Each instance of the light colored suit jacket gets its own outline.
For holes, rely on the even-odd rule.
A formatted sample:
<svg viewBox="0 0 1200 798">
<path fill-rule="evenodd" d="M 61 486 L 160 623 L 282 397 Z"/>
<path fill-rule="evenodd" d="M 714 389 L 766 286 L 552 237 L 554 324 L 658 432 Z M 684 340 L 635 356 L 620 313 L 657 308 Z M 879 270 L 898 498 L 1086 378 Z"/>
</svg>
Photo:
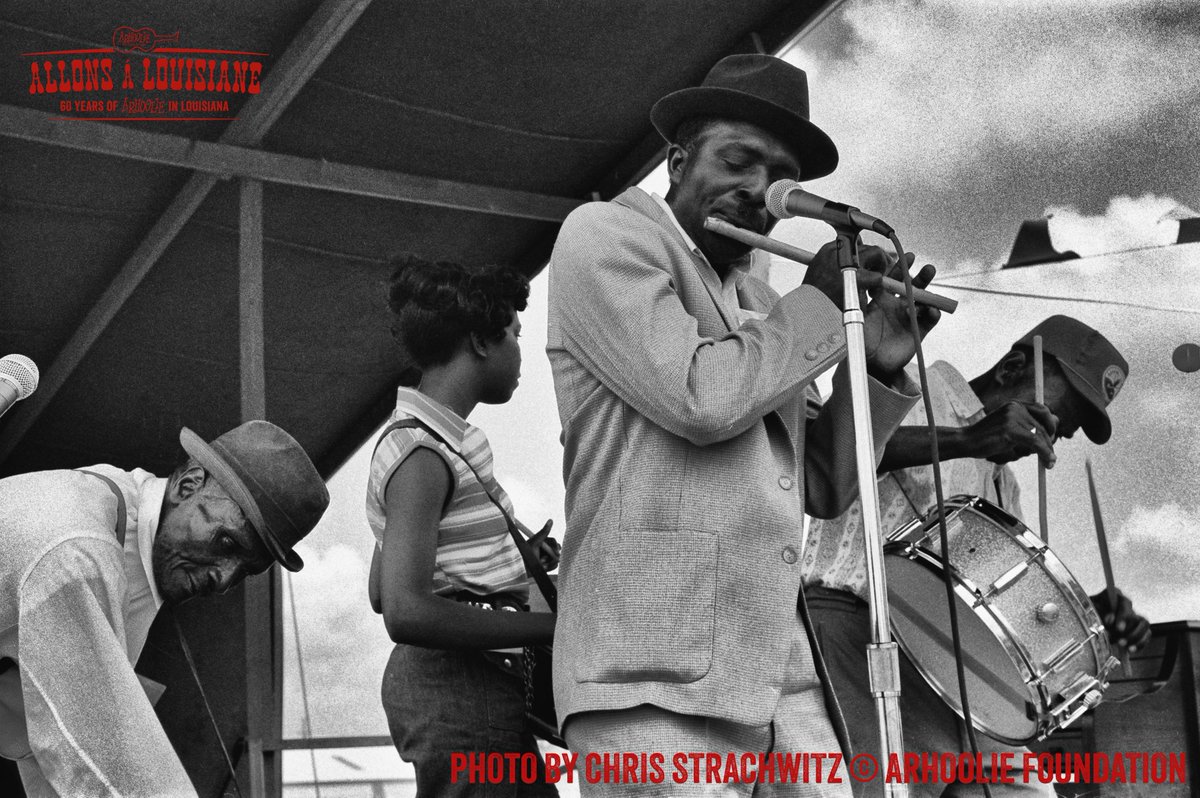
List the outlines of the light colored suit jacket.
<svg viewBox="0 0 1200 798">
<path fill-rule="evenodd" d="M 561 600 L 555 647 L 555 691 L 560 720 L 576 712 L 653 704 L 669 710 L 759 725 L 770 721 L 783 682 L 799 595 L 803 513 L 838 515 L 858 493 L 847 375 L 836 373 L 834 394 L 811 424 L 805 418 L 805 387 L 846 354 L 839 310 L 822 293 L 804 286 L 781 298 L 763 282 L 748 276 L 738 290 L 740 306 L 769 314 L 740 326 L 724 313 L 700 274 L 711 267 L 689 249 L 663 209 L 640 189 L 630 189 L 612 202 L 587 204 L 570 214 L 563 226 L 551 257 L 548 345 L 563 432 L 567 527 L 560 576 Z M 881 448 L 917 398 L 910 382 L 901 394 L 871 381 L 875 442 Z"/>
</svg>

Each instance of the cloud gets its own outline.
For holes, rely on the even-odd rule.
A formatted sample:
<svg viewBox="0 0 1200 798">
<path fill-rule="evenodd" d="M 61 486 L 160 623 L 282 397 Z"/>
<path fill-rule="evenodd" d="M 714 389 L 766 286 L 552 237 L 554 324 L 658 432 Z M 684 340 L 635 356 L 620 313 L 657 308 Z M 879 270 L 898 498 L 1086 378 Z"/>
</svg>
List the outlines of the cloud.
<svg viewBox="0 0 1200 798">
<path fill-rule="evenodd" d="M 929 0 L 921 2 L 866 1 L 844 4 L 788 57 L 809 73 L 812 116 L 836 141 L 842 154 L 839 170 L 812 187 L 817 193 L 859 206 L 886 219 L 900 231 L 903 242 L 937 265 L 998 264 L 1006 257 L 1021 220 L 1038 216 L 1049 206 L 1070 206 L 1092 215 L 1115 195 L 1180 194 L 1200 176 L 1200 166 L 1190 150 L 1195 139 L 1194 107 L 1200 96 L 1194 76 L 1200 69 L 1200 19 L 1190 3 L 1110 2 L 997 3 L 978 0 Z M 818 239 L 791 239 L 809 249 L 828 237 L 823 230 Z"/>
<path fill-rule="evenodd" d="M 1170 215 L 1181 208 L 1181 203 L 1173 198 L 1146 194 L 1140 197 L 1119 196 L 1111 198 L 1103 215 L 1087 215 L 1070 206 L 1049 206 L 1046 213 L 1051 215 L 1050 231 L 1053 242 L 1060 251 L 1070 249 L 1085 257 L 1091 255 L 1172 244 L 1178 239 L 1179 222 Z"/>
<path fill-rule="evenodd" d="M 369 560 L 349 546 L 338 544 L 318 553 L 307 552 L 305 570 L 292 575 L 308 703 L 313 736 L 386 734 L 386 724 L 379 698 L 380 681 L 392 647 L 379 616 L 372 613 L 365 595 Z M 304 708 L 288 585 L 284 584 L 285 707 L 285 736 L 303 735 Z"/>
<path fill-rule="evenodd" d="M 1200 604 L 1200 552 L 1191 544 L 1200 525 L 1200 506 L 1187 506 L 1174 502 L 1152 507 L 1136 504 L 1126 520 L 1116 531 L 1111 542 L 1111 553 L 1115 562 L 1120 562 L 1123 581 L 1154 587 L 1139 593 L 1137 608 L 1139 612 L 1155 621 L 1180 618 L 1183 612 Z"/>
<path fill-rule="evenodd" d="M 1033 3 L 1017 5 L 950 0 L 910 3 L 877 0 L 847 4 L 840 19 L 850 43 L 816 57 L 796 56 L 814 77 L 814 109 L 821 105 L 819 118 L 834 118 L 861 150 L 886 142 L 895 162 L 910 164 L 908 178 L 936 178 L 925 157 L 932 150 L 941 152 L 949 163 L 981 157 L 980 142 L 1039 146 L 1046 138 L 1094 142 L 1111 129 L 1135 126 L 1158 106 L 1177 97 L 1181 83 L 1189 85 L 1197 60 L 1197 30 L 1186 27 L 1155 24 L 1151 3 Z M 839 85 L 838 97 L 825 96 L 819 89 L 836 78 Z M 897 128 L 923 134 L 897 136 Z"/>
</svg>

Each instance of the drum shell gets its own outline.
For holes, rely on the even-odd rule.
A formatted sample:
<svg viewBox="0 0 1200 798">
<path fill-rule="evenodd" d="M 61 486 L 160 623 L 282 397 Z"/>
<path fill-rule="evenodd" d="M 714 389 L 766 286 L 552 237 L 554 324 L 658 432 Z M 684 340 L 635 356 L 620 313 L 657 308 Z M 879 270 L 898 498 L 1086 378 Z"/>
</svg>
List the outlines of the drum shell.
<svg viewBox="0 0 1200 798">
<path fill-rule="evenodd" d="M 1072 702 L 1086 689 L 1103 689 L 1113 660 L 1102 624 L 1088 597 L 1058 557 L 1014 517 L 982 499 L 962 495 L 945 502 L 949 548 L 954 570 L 960 629 L 980 652 L 975 658 L 974 672 L 980 682 L 971 688 L 972 714 L 978 729 L 1004 742 L 1019 744 L 1049 733 L 1062 722 L 1064 696 Z M 938 515 L 934 512 L 891 533 L 885 550 L 894 629 L 898 642 L 936 691 L 962 715 L 948 622 L 940 645 L 916 627 L 931 616 L 940 619 L 946 612 Z M 938 609 L 928 602 L 940 601 Z"/>
</svg>

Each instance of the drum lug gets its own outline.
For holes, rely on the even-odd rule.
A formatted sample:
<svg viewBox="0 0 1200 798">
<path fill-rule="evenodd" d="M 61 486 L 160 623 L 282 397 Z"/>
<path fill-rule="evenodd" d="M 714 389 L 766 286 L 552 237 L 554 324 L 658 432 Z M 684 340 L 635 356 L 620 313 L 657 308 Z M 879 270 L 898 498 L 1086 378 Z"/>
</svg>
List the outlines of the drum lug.
<svg viewBox="0 0 1200 798">
<path fill-rule="evenodd" d="M 1069 641 L 1061 648 L 1045 659 L 1042 664 L 1045 671 L 1036 679 L 1039 683 L 1051 674 L 1058 670 L 1100 634 L 1104 634 L 1102 630 L 1098 633 L 1093 627 L 1088 636 L 1078 641 L 1073 642 Z"/>
<path fill-rule="evenodd" d="M 1039 739 L 1043 739 L 1054 731 L 1068 726 L 1090 709 L 1100 703 L 1106 683 L 1086 674 L 1080 674 L 1076 681 L 1063 691 L 1062 700 L 1048 711 L 1054 722 L 1039 734 Z"/>
<path fill-rule="evenodd" d="M 985 604 L 994 596 L 1002 592 L 1014 584 L 1026 573 L 1031 562 L 1037 559 L 1040 554 L 1033 558 L 1019 563 L 1011 568 L 999 577 L 981 594 L 977 593 L 974 603 L 975 608 Z"/>
</svg>

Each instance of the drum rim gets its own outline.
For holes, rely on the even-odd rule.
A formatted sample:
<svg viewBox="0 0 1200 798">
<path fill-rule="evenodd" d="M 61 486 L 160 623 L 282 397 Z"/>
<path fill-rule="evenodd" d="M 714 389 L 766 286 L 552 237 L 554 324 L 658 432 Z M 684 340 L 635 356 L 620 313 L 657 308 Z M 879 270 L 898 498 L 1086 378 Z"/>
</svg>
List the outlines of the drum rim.
<svg viewBox="0 0 1200 798">
<path fill-rule="evenodd" d="M 1069 606 L 1079 626 L 1089 634 L 1083 644 L 1091 647 L 1098 673 L 1089 675 L 1102 691 L 1107 688 L 1112 659 L 1112 649 L 1099 616 L 1086 592 L 1058 555 L 1020 519 L 984 498 L 967 494 L 958 494 L 942 502 L 947 517 L 964 510 L 975 512 L 1011 537 L 1021 547 L 1040 557 L 1042 565 Z M 1009 737 L 973 716 L 975 726 L 995 739 L 1011 744 L 1023 744 L 1050 734 L 1061 726 L 1052 713 L 1053 703 L 1048 689 L 1041 680 L 1052 671 L 1034 663 L 1028 647 L 1022 643 L 1008 619 L 989 600 L 976 605 L 976 600 L 984 591 L 971 579 L 952 566 L 950 570 L 955 595 L 991 632 L 1015 666 L 1027 695 L 1032 697 L 1037 717 L 1031 720 L 1032 734 L 1024 738 Z M 937 527 L 936 504 L 926 514 L 902 525 L 887 536 L 884 555 L 902 556 L 919 564 L 942 583 L 944 570 L 940 557 L 917 544 L 928 537 L 928 530 L 916 540 L 903 540 L 915 531 Z M 892 630 L 903 650 L 925 680 L 959 716 L 963 714 L 957 689 L 949 692 L 913 652 L 893 623 Z"/>
<path fill-rule="evenodd" d="M 1009 685 L 1016 690 L 1023 690 L 1027 696 L 1037 700 L 1038 719 L 1029 721 L 1031 732 L 1027 737 L 1014 737 L 1003 733 L 974 713 L 971 720 L 977 729 L 1002 742 L 1019 745 L 1036 739 L 1040 733 L 1041 719 L 1044 713 L 1040 708 L 1049 705 L 1042 686 L 1034 683 L 1034 674 L 1023 646 L 1018 641 L 1006 619 L 992 610 L 987 603 L 974 606 L 975 593 L 965 580 L 951 568 L 955 595 L 961 601 L 960 608 L 968 611 L 985 625 L 1008 656 L 1021 681 L 1019 685 Z M 892 620 L 890 627 L 897 641 L 921 676 L 961 719 L 964 715 L 957 686 L 952 690 L 944 686 L 916 654 Z M 893 543 L 885 547 L 885 555 L 900 556 L 914 562 L 933 575 L 940 585 L 944 569 L 936 556 L 913 545 Z"/>
</svg>

